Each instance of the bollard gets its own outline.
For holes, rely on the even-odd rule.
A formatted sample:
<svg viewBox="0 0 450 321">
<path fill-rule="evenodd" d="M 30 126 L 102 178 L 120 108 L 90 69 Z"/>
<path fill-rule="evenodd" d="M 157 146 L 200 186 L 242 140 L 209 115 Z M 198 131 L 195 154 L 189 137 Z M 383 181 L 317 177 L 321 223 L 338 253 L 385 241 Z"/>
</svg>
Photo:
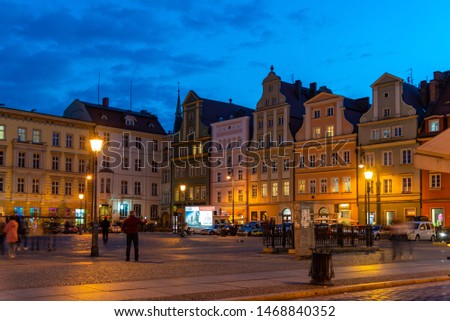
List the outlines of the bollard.
<svg viewBox="0 0 450 321">
<path fill-rule="evenodd" d="M 312 259 L 310 271 L 309 275 L 311 276 L 311 283 L 321 285 L 332 285 L 331 278 L 335 277 L 332 261 L 331 251 L 327 249 L 312 249 Z"/>
</svg>

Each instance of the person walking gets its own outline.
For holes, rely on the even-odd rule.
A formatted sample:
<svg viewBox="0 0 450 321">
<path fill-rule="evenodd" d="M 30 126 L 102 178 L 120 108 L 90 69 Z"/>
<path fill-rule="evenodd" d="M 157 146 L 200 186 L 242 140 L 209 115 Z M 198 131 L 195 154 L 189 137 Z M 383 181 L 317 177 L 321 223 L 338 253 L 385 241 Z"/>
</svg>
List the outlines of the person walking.
<svg viewBox="0 0 450 321">
<path fill-rule="evenodd" d="M 100 225 L 102 230 L 102 234 L 103 242 L 105 245 L 108 241 L 108 237 L 109 233 L 110 223 L 105 216 L 103 220 L 101 221 Z"/>
<path fill-rule="evenodd" d="M 4 229 L 6 225 L 6 223 L 4 219 L 0 215 L 0 251 L 2 256 L 5 255 L 5 247 L 4 242 L 5 238 Z"/>
<path fill-rule="evenodd" d="M 9 220 L 4 229 L 4 232 L 6 236 L 6 241 L 9 245 L 9 258 L 11 259 L 15 258 L 16 248 L 18 240 L 18 224 L 16 220 L 15 219 L 14 215 L 12 215 Z"/>
<path fill-rule="evenodd" d="M 133 243 L 135 256 L 135 261 L 138 261 L 139 257 L 139 251 L 138 228 L 141 223 L 140 219 L 135 216 L 135 211 L 131 210 L 128 218 L 123 222 L 122 227 L 123 232 L 126 233 L 126 261 L 130 261 L 130 257 L 131 243 Z"/>
</svg>

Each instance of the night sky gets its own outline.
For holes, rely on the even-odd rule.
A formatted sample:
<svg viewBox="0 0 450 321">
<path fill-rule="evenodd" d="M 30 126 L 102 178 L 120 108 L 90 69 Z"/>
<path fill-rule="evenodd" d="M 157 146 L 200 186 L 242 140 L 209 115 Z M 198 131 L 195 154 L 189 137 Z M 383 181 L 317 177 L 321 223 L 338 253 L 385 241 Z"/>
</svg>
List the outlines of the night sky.
<svg viewBox="0 0 450 321">
<path fill-rule="evenodd" d="M 261 83 L 273 65 L 277 74 L 287 83 L 299 78 L 306 87 L 311 82 L 330 88 L 334 93 L 353 98 L 371 96 L 371 84 L 386 71 L 406 80 L 412 75 L 412 82 L 417 85 L 421 80 L 431 80 L 434 71 L 450 70 L 449 25 L 450 2 L 446 1 L 322 1 L 182 1 L 98 1 L 0 0 L 0 102 L 8 107 L 58 115 L 75 99 L 96 103 L 98 98 L 109 97 L 111 106 L 136 110 L 146 109 L 156 114 L 167 131 L 172 129 L 179 82 L 182 101 L 191 88 L 201 97 L 225 101 L 232 98 L 234 103 L 254 108 L 262 93 Z"/>
</svg>

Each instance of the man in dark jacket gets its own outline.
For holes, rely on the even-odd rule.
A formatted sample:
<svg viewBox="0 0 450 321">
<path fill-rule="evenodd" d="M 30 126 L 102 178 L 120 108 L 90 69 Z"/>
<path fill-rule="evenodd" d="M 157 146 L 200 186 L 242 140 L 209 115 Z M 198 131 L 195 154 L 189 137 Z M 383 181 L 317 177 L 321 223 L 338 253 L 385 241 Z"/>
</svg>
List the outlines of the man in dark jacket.
<svg viewBox="0 0 450 321">
<path fill-rule="evenodd" d="M 100 224 L 102 231 L 103 242 L 105 245 L 108 241 L 108 237 L 109 233 L 110 223 L 105 216 L 104 218 Z"/>
<path fill-rule="evenodd" d="M 127 241 L 126 246 L 126 261 L 130 261 L 130 255 L 131 243 L 133 242 L 134 249 L 135 255 L 135 261 L 138 261 L 139 255 L 138 228 L 141 222 L 140 219 L 135 216 L 135 211 L 130 211 L 129 217 L 123 222 L 122 227 L 123 232 L 126 233 L 126 237 Z"/>
</svg>

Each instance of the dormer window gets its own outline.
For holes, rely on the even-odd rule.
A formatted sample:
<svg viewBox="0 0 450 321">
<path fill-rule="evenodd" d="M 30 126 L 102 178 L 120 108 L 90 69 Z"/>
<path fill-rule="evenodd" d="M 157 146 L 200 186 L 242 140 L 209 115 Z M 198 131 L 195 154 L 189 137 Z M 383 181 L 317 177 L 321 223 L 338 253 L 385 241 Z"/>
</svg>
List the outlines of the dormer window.
<svg viewBox="0 0 450 321">
<path fill-rule="evenodd" d="M 134 126 L 137 121 L 137 119 L 135 117 L 128 115 L 126 116 L 125 117 L 125 122 L 126 126 Z"/>
<path fill-rule="evenodd" d="M 107 116 L 106 115 L 102 115 L 101 118 L 103 120 L 108 120 Z"/>
<path fill-rule="evenodd" d="M 437 119 L 433 120 L 430 120 L 429 123 L 429 132 L 438 132 L 439 130 L 439 120 L 435 120 Z"/>
</svg>

